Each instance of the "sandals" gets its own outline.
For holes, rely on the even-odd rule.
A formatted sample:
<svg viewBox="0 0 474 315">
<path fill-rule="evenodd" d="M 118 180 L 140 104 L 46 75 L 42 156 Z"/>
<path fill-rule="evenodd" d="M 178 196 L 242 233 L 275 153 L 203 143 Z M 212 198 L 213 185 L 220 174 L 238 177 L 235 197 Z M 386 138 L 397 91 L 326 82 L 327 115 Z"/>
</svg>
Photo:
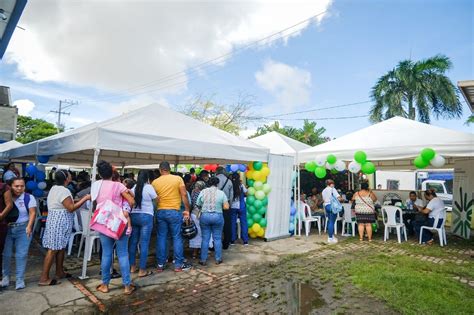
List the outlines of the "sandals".
<svg viewBox="0 0 474 315">
<path fill-rule="evenodd" d="M 59 280 L 53 279 L 48 283 L 38 283 L 38 286 L 52 286 L 61 284 L 61 282 L 57 281 Z"/>
<path fill-rule="evenodd" d="M 147 271 L 145 274 L 141 275 L 139 273 L 138 277 L 141 278 L 147 277 L 153 274 L 153 272 L 151 271 Z"/>
<path fill-rule="evenodd" d="M 109 289 L 108 286 L 105 285 L 105 284 L 101 284 L 97 286 L 96 289 L 98 291 L 102 293 L 109 293 Z"/>
<path fill-rule="evenodd" d="M 132 284 L 130 284 L 129 287 L 129 291 L 124 291 L 125 296 L 126 295 L 130 295 L 136 290 L 136 286 Z"/>
</svg>

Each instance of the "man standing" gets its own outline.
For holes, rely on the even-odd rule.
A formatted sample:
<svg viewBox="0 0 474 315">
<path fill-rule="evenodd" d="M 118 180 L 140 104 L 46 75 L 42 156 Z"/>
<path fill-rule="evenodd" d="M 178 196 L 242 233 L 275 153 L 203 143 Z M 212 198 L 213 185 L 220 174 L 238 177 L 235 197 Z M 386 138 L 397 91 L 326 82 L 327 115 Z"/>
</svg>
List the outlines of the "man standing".
<svg viewBox="0 0 474 315">
<path fill-rule="evenodd" d="M 226 176 L 225 171 L 223 167 L 218 167 L 216 170 L 216 176 L 219 180 L 218 189 L 222 190 L 226 195 L 228 200 L 231 201 L 233 200 L 233 185 L 231 180 Z M 230 210 L 223 210 L 224 220 L 224 231 L 223 250 L 227 250 L 231 242 L 232 235 L 231 212 Z"/>
<path fill-rule="evenodd" d="M 173 250 L 174 256 L 175 272 L 180 272 L 191 268 L 190 264 L 184 263 L 183 242 L 181 235 L 181 227 L 183 219 L 188 220 L 190 213 L 190 207 L 184 182 L 180 176 L 172 175 L 170 165 L 168 162 L 165 161 L 160 163 L 159 168 L 161 176 L 153 181 L 152 184 L 158 196 L 157 217 L 157 258 L 158 262 L 157 271 L 161 273 L 164 269 L 167 258 L 167 238 L 170 233 L 173 243 Z M 182 201 L 184 205 L 184 210 L 181 214 L 180 209 Z"/>
</svg>

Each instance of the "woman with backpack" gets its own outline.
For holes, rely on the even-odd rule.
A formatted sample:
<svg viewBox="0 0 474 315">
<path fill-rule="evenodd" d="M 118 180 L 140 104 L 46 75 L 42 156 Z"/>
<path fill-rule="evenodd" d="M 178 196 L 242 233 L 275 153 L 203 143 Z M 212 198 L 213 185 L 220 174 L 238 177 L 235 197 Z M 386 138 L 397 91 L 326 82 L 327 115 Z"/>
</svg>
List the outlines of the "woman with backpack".
<svg viewBox="0 0 474 315">
<path fill-rule="evenodd" d="M 231 178 L 233 186 L 233 199 L 231 202 L 231 245 L 234 245 L 238 237 L 237 232 L 237 217 L 240 221 L 241 233 L 241 238 L 244 245 L 248 245 L 249 238 L 248 234 L 248 230 L 247 217 L 246 210 L 245 197 L 247 190 L 241 182 L 241 178 L 238 172 L 233 173 Z"/>
<path fill-rule="evenodd" d="M 334 227 L 336 220 L 338 214 L 333 211 L 331 203 L 333 199 L 336 201 L 342 202 L 342 198 L 339 194 L 335 188 L 335 183 L 332 179 L 328 179 L 326 182 L 327 187 L 322 191 L 322 195 L 324 208 L 326 213 L 326 220 L 328 220 L 327 226 L 328 232 L 328 243 L 332 244 L 338 241 L 336 237 L 334 237 Z"/>
<path fill-rule="evenodd" d="M 136 253 L 138 244 L 140 244 L 140 253 L 138 273 L 138 277 L 144 277 L 152 274 L 152 271 L 147 271 L 146 266 L 151 235 L 153 228 L 153 221 L 156 204 L 157 195 L 153 187 L 150 183 L 150 170 L 140 170 L 138 174 L 137 183 L 132 189 L 134 195 L 135 205 L 131 210 L 132 232 L 129 245 L 129 257 L 131 272 L 136 272 Z"/>
<path fill-rule="evenodd" d="M 55 185 L 50 190 L 47 198 L 48 214 L 43 239 L 43 246 L 48 250 L 45 256 L 44 260 L 42 273 L 38 284 L 41 286 L 47 286 L 60 284 L 56 279 L 49 279 L 49 273 L 54 261 L 56 268 L 56 277 L 60 279 L 73 277 L 72 275 L 65 272 L 63 267 L 65 252 L 72 230 L 74 219 L 74 212 L 78 209 L 88 200 L 90 200 L 90 195 L 86 195 L 75 203 L 70 190 L 66 188 L 72 180 L 71 174 L 66 170 L 59 169 L 54 174 Z"/>
<path fill-rule="evenodd" d="M 17 210 L 15 216 L 17 220 L 8 224 L 8 230 L 6 238 L 5 247 L 3 253 L 3 276 L 1 284 L 3 288 L 10 285 L 10 271 L 13 248 L 15 252 L 16 278 L 16 290 L 20 290 L 25 288 L 24 275 L 26 267 L 28 252 L 31 240 L 36 213 L 37 202 L 35 198 L 29 194 L 25 192 L 25 182 L 23 178 L 13 178 L 11 184 L 11 190 L 14 203 Z"/>
<path fill-rule="evenodd" d="M 373 192 L 369 189 L 369 185 L 366 181 L 361 184 L 361 190 L 354 194 L 352 200 L 355 204 L 356 222 L 357 220 L 359 235 L 359 240 L 363 242 L 364 235 L 366 231 L 369 242 L 373 241 L 372 240 L 372 225 L 376 220 L 375 204 L 374 204 L 377 200 L 377 198 Z"/>
</svg>

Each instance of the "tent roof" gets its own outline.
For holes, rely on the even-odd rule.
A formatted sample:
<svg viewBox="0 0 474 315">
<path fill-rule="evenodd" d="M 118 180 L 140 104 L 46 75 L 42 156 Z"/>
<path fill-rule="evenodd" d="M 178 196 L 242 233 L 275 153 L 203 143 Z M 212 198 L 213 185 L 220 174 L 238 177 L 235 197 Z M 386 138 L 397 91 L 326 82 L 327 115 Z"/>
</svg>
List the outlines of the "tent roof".
<svg viewBox="0 0 474 315">
<path fill-rule="evenodd" d="M 11 149 L 19 147 L 23 145 L 23 144 L 17 141 L 13 140 L 6 142 L 0 144 L 0 158 L 6 158 L 7 156 L 5 152 Z"/>
<path fill-rule="evenodd" d="M 9 151 L 9 157 L 14 159 L 25 158 L 31 158 L 37 155 L 52 155 L 51 162 L 81 165 L 91 165 L 94 149 L 100 149 L 102 158 L 114 163 L 126 165 L 147 164 L 156 163 L 162 160 L 168 160 L 173 163 L 203 163 L 225 161 L 252 161 L 256 160 L 267 161 L 269 150 L 242 138 L 238 137 L 177 112 L 167 107 L 157 104 L 152 104 L 99 123 L 94 123 L 40 140 Z"/>
<path fill-rule="evenodd" d="M 298 156 L 300 163 L 309 161 L 320 155 L 334 154 L 339 159 L 352 162 L 354 153 L 359 150 L 366 151 L 369 160 L 381 166 L 405 167 L 412 168 L 411 160 L 417 156 L 423 148 L 428 147 L 433 148 L 438 153 L 448 158 L 448 165 L 455 158 L 474 158 L 474 134 L 460 132 L 423 123 L 400 117 L 395 117 L 378 123 L 328 142 L 299 152 Z"/>
<path fill-rule="evenodd" d="M 306 144 L 288 137 L 279 133 L 275 131 L 273 131 L 249 140 L 253 142 L 264 147 L 269 148 L 272 154 L 278 154 L 295 156 L 297 152 L 305 149 L 312 148 Z"/>
</svg>

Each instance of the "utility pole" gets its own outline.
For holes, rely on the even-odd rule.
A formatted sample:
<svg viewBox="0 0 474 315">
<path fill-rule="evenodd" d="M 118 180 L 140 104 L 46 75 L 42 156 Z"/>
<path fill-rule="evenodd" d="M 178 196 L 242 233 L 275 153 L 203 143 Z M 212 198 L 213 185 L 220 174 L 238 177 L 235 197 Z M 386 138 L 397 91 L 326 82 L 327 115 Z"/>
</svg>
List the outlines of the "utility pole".
<svg viewBox="0 0 474 315">
<path fill-rule="evenodd" d="M 70 115 L 70 112 L 65 112 L 64 110 L 70 107 L 78 104 L 78 101 L 69 100 L 65 99 L 66 100 L 60 100 L 59 103 L 58 110 L 56 111 L 50 111 L 57 114 L 58 114 L 57 126 L 58 132 L 61 132 L 61 130 L 64 130 L 64 126 L 61 122 L 61 116 L 64 115 Z"/>
</svg>

